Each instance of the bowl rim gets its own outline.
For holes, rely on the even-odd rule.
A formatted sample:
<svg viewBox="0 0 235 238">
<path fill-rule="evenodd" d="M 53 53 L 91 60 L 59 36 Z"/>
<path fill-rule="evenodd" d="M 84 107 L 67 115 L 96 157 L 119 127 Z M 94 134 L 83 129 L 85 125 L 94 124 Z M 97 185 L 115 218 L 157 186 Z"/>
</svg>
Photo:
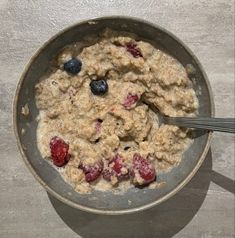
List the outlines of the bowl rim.
<svg viewBox="0 0 235 238">
<path fill-rule="evenodd" d="M 37 181 L 45 188 L 47 192 L 62 202 L 72 207 L 85 211 L 97 214 L 106 215 L 117 215 L 128 214 L 141 211 L 150 208 L 163 202 L 175 195 L 178 192 L 191 180 L 198 170 L 202 164 L 205 159 L 211 143 L 212 131 L 208 132 L 208 137 L 203 152 L 200 157 L 196 165 L 193 169 L 184 180 L 180 183 L 171 191 L 167 194 L 160 198 L 150 203 L 134 208 L 119 210 L 109 210 L 92 208 L 82 205 L 75 203 L 59 194 L 47 185 L 39 175 L 38 175 L 29 162 L 21 144 L 20 139 L 18 132 L 17 113 L 17 105 L 19 93 L 23 82 L 26 75 L 30 67 L 33 62 L 43 50 L 47 45 L 67 31 L 73 28 L 83 24 L 90 24 L 90 22 L 95 22 L 100 20 L 117 19 L 133 20 L 147 24 L 162 31 L 167 34 L 175 40 L 180 43 L 183 48 L 191 55 L 200 69 L 202 74 L 204 78 L 208 89 L 210 101 L 211 113 L 211 117 L 213 117 L 215 113 L 215 108 L 214 103 L 213 96 L 210 83 L 204 70 L 201 64 L 195 55 L 180 39 L 170 32 L 162 27 L 154 23 L 152 23 L 143 19 L 134 17 L 118 15 L 113 15 L 111 16 L 105 16 L 83 20 L 64 28 L 55 34 L 49 39 L 40 47 L 35 51 L 30 59 L 24 68 L 23 72 L 18 82 L 15 92 L 13 103 L 13 122 L 14 132 L 16 139 L 17 145 L 24 162 Z"/>
</svg>

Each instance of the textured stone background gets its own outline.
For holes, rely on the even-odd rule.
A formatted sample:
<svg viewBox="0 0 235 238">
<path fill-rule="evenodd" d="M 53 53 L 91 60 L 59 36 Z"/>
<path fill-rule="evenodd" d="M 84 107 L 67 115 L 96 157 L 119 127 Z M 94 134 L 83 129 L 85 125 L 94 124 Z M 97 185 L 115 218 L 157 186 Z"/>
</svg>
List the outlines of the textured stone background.
<svg viewBox="0 0 235 238">
<path fill-rule="evenodd" d="M 168 29 L 184 41 L 198 57 L 207 72 L 214 94 L 216 109 L 216 116 L 234 117 L 234 1 L 228 0 L 144 0 L 81 0 L 77 1 L 65 0 L 61 1 L 39 0 L 0 0 L 0 165 L 0 238 L 7 238 L 44 238 L 103 237 L 121 238 L 158 237 L 162 238 L 175 237 L 193 237 L 198 238 L 235 237 L 234 228 L 234 136 L 222 133 L 215 133 L 210 151 L 204 164 L 192 181 L 179 193 L 171 199 L 160 206 L 138 214 L 118 217 L 108 217 L 89 214 L 72 209 L 49 196 L 45 191 L 35 180 L 25 166 L 16 147 L 12 126 L 12 100 L 17 82 L 25 65 L 36 49 L 44 42 L 54 34 L 65 27 L 84 19 L 107 15 L 116 15 L 120 14 L 139 17 L 156 23 Z"/>
</svg>

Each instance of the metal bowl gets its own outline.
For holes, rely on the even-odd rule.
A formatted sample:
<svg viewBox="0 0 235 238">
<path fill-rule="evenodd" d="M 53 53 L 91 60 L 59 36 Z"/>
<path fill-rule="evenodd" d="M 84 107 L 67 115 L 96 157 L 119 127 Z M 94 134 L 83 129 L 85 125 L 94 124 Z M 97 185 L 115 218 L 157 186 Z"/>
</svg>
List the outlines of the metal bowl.
<svg viewBox="0 0 235 238">
<path fill-rule="evenodd" d="M 150 189 L 146 188 L 140 189 L 134 188 L 129 190 L 123 194 L 114 194 L 110 192 L 104 192 L 94 191 L 92 194 L 82 195 L 74 191 L 70 185 L 64 182 L 59 173 L 42 158 L 37 147 L 36 137 L 37 119 L 38 111 L 35 104 L 35 85 L 39 80 L 47 71 L 53 56 L 62 48 L 67 45 L 81 40 L 85 36 L 100 33 L 104 28 L 108 27 L 115 30 L 131 32 L 159 47 L 180 61 L 183 65 L 192 64 L 196 70 L 193 82 L 194 89 L 198 92 L 199 106 L 199 116 L 209 117 L 214 115 L 214 107 L 213 100 L 209 83 L 200 63 L 191 51 L 178 39 L 173 35 L 160 27 L 139 19 L 126 17 L 114 16 L 116 17 L 106 17 L 85 21 L 72 26 L 64 30 L 45 43 L 36 53 L 29 62 L 18 84 L 14 100 L 14 129 L 20 151 L 27 166 L 32 173 L 48 192 L 63 202 L 76 208 L 86 211 L 102 214 L 123 214 L 135 212 L 157 205 L 171 197 L 186 185 L 194 175 L 202 163 L 206 155 L 209 148 L 211 137 L 211 133 L 207 133 L 196 138 L 190 148 L 184 153 L 182 161 L 179 166 L 167 173 L 158 175 L 158 180 L 167 182 L 165 185 L 158 189 Z M 21 108 L 27 103 L 29 107 L 30 115 L 26 117 L 21 114 Z"/>
</svg>

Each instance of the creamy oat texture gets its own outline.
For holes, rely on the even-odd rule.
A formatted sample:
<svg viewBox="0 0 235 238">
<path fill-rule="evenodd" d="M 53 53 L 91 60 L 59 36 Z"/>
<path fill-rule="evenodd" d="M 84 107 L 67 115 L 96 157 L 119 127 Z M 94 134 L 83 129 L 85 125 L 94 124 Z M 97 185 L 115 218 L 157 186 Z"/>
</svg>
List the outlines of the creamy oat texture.
<svg viewBox="0 0 235 238">
<path fill-rule="evenodd" d="M 81 193 L 88 193 L 94 189 L 105 190 L 122 187 L 127 188 L 131 186 L 130 181 L 122 182 L 117 185 L 117 181 L 108 182 L 101 177 L 91 184 L 85 182 L 83 170 L 78 169 L 79 164 L 91 165 L 100 160 L 106 161 L 112 159 L 116 153 L 121 154 L 127 164 L 131 166 L 133 154 L 137 153 L 152 160 L 157 172 L 167 170 L 179 164 L 183 153 L 192 142 L 187 136 L 187 131 L 171 125 L 164 125 L 158 126 L 157 118 L 147 105 L 151 103 L 155 105 L 161 113 L 170 116 L 195 116 L 198 107 L 198 103 L 185 69 L 178 61 L 145 41 L 139 40 L 134 36 L 115 32 L 108 29 L 98 39 L 87 39 L 83 42 L 74 44 L 67 47 L 56 57 L 55 62 L 50 73 L 43 78 L 36 86 L 36 103 L 40 111 L 37 135 L 38 147 L 43 157 L 50 160 L 50 149 L 49 144 L 52 137 L 57 136 L 61 138 L 69 144 L 70 160 L 64 167 L 61 173 L 65 180 L 74 186 L 75 190 Z M 89 88 L 90 81 L 104 76 L 108 83 L 109 89 L 107 94 L 103 96 L 94 96 Z M 63 64 L 68 60 L 75 57 L 79 58 L 82 62 L 82 69 L 77 75 L 71 75 L 63 70 Z M 123 47 L 119 46 L 135 41 L 143 56 L 136 58 Z M 123 106 L 128 94 L 138 95 L 139 100 L 128 109 Z M 100 124 L 97 120 L 102 121 Z"/>
</svg>

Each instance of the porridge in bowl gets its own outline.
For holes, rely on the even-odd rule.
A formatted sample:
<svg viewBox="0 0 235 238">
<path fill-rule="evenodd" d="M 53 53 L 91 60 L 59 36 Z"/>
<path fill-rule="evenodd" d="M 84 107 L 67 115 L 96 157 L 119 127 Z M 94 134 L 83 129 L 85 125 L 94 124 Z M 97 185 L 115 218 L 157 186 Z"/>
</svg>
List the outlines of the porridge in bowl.
<svg viewBox="0 0 235 238">
<path fill-rule="evenodd" d="M 88 193 L 95 189 L 102 190 L 109 190 L 126 189 L 132 186 L 149 186 L 157 181 L 158 172 L 163 172 L 176 166 L 180 163 L 182 155 L 192 142 L 188 135 L 187 130 L 170 125 L 159 125 L 157 116 L 148 105 L 153 104 L 162 114 L 170 116 L 195 116 L 198 106 L 198 102 L 194 91 L 185 69 L 177 60 L 147 42 L 140 40 L 135 36 L 130 34 L 117 32 L 107 29 L 97 38 L 86 39 L 82 42 L 75 43 L 66 47 L 55 57 L 50 71 L 36 86 L 36 103 L 39 110 L 39 119 L 37 131 L 37 144 L 43 158 L 53 162 L 54 166 L 60 168 L 59 170 L 64 179 L 72 185 L 77 192 Z"/>
</svg>

